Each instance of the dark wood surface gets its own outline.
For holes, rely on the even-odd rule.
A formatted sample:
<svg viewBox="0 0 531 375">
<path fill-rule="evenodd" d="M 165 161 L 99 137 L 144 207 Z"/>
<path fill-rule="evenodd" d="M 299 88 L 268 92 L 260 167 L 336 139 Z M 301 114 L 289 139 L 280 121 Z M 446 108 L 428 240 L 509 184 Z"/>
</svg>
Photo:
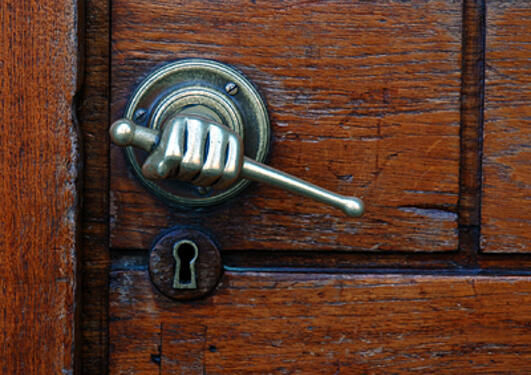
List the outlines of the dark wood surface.
<svg viewBox="0 0 531 375">
<path fill-rule="evenodd" d="M 531 370 L 531 279 L 524 277 L 349 275 L 274 273 L 225 273 L 221 285 L 214 295 L 204 300 L 191 303 L 176 303 L 157 293 L 151 285 L 146 271 L 116 270 L 111 275 L 110 310 L 110 374 L 308 374 L 407 373 L 528 374 Z"/>
<path fill-rule="evenodd" d="M 486 78 L 485 112 L 483 190 L 481 249 L 486 252 L 531 253 L 531 75 L 531 8 L 529 2 L 511 1 L 489 1 L 487 9 Z"/>
<path fill-rule="evenodd" d="M 174 1 L 117 0 L 112 4 L 112 119 L 121 115 L 127 98 L 139 80 L 160 64 L 185 57 L 199 57 L 215 59 L 236 66 L 255 83 L 268 102 L 274 137 L 270 165 L 341 193 L 361 196 L 367 202 L 367 214 L 361 219 L 347 219 L 341 212 L 263 185 L 256 186 L 228 206 L 206 213 L 198 214 L 171 209 L 151 196 L 132 177 L 118 148 L 112 149 L 111 188 L 111 247 L 146 249 L 162 228 L 181 223 L 201 224 L 214 232 L 225 250 L 366 250 L 375 252 L 396 251 L 449 251 L 458 249 L 457 214 L 459 163 L 459 127 L 462 5 L 454 1 L 345 1 L 280 3 L 267 1 L 256 4 L 246 1 L 211 1 L 207 8 L 202 1 L 188 1 L 177 6 Z"/>
<path fill-rule="evenodd" d="M 79 311 L 77 259 L 78 210 L 79 192 L 77 185 L 79 174 L 79 140 L 74 121 L 74 99 L 79 81 L 78 24 L 78 2 L 74 0 L 58 0 L 54 2 L 3 0 L 0 9 L 0 168 L 2 175 L 0 186 L 0 374 L 74 374 L 76 351 L 76 315 Z"/>
<path fill-rule="evenodd" d="M 480 0 L 465 0 L 463 4 L 463 39 L 461 102 L 460 151 L 460 162 L 459 221 L 459 243 L 461 262 L 467 267 L 476 267 L 479 244 L 481 195 L 481 160 L 484 100 L 484 76 L 485 2 Z"/>
<path fill-rule="evenodd" d="M 82 294 L 83 308 L 81 314 L 81 337 L 78 345 L 81 351 L 81 366 L 82 374 L 93 375 L 107 374 L 108 331 L 107 323 L 109 254 L 108 250 L 109 170 L 109 141 L 108 136 L 110 84 L 109 79 L 109 51 L 110 41 L 109 2 L 105 0 L 86 0 L 85 41 L 85 74 L 79 114 L 84 150 L 83 208 L 81 265 L 82 269 Z"/>
</svg>

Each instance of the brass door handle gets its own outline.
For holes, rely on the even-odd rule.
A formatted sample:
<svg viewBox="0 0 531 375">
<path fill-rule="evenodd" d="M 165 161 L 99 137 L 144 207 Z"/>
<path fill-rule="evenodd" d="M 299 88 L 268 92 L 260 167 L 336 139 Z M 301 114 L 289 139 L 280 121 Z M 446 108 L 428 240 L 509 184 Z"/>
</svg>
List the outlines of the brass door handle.
<svg viewBox="0 0 531 375">
<path fill-rule="evenodd" d="M 238 179 L 243 178 L 272 185 L 316 200 L 340 209 L 346 214 L 353 217 L 362 216 L 364 209 L 363 203 L 359 198 L 342 196 L 256 161 L 243 155 L 243 144 L 241 138 L 228 128 L 205 117 L 195 115 L 177 114 L 166 121 L 161 131 L 137 125 L 125 117 L 113 123 L 110 130 L 111 139 L 118 146 L 133 146 L 151 152 L 142 167 L 142 172 L 147 179 L 161 179 L 172 177 L 201 186 L 211 186 L 215 189 L 224 189 L 235 183 Z"/>
<path fill-rule="evenodd" d="M 169 204 L 181 207 L 205 207 L 223 202 L 237 195 L 248 185 L 250 180 L 267 183 L 339 208 L 349 216 L 358 217 L 362 215 L 364 208 L 361 200 L 354 197 L 346 197 L 329 191 L 263 164 L 268 153 L 270 140 L 270 127 L 268 113 L 263 99 L 250 81 L 230 66 L 214 61 L 202 59 L 183 59 L 163 66 L 151 73 L 143 80 L 130 97 L 122 118 L 114 123 L 110 130 L 111 138 L 117 145 L 125 147 L 125 155 L 135 175 L 146 188 Z M 149 152 L 147 160 L 139 148 Z"/>
</svg>

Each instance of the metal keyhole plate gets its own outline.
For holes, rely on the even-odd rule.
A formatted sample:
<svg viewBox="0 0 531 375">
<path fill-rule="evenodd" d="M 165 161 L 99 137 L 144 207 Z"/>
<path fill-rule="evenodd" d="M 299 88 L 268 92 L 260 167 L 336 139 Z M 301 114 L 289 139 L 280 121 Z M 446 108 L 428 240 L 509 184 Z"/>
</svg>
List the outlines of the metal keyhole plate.
<svg viewBox="0 0 531 375">
<path fill-rule="evenodd" d="M 214 290 L 218 284 L 223 271 L 223 265 L 220 252 L 211 234 L 199 228 L 177 227 L 164 232 L 155 240 L 149 255 L 149 272 L 150 278 L 157 290 L 171 299 L 185 301 L 204 297 Z"/>
<path fill-rule="evenodd" d="M 245 155 L 260 162 L 265 162 L 270 148 L 270 127 L 268 114 L 264 101 L 249 80 L 233 68 L 219 62 L 202 59 L 184 59 L 163 66 L 147 76 L 134 91 L 125 109 L 124 116 L 140 125 L 160 130 L 167 119 L 178 113 L 194 113 L 210 117 L 228 127 L 243 138 Z M 169 204 L 178 207 L 204 207 L 219 204 L 237 195 L 249 185 L 249 181 L 243 179 L 227 189 L 219 191 L 197 187 L 191 184 L 172 179 L 156 181 L 147 179 L 142 175 L 141 166 L 147 156 L 147 152 L 127 146 L 124 153 L 135 175 L 148 190 Z"/>
</svg>

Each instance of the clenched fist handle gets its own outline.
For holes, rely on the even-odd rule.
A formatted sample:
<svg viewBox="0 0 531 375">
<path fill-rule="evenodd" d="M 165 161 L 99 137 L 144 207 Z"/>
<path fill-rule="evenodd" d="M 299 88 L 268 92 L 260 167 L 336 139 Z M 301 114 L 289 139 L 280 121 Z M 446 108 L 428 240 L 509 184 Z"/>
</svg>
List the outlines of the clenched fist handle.
<svg viewBox="0 0 531 375">
<path fill-rule="evenodd" d="M 364 210 L 363 202 L 359 198 L 342 196 L 243 156 L 243 144 L 241 138 L 225 126 L 199 116 L 177 115 L 166 121 L 162 131 L 136 125 L 128 119 L 117 120 L 111 127 L 110 132 L 112 141 L 119 146 L 135 146 L 151 152 L 142 167 L 142 172 L 146 178 L 161 179 L 172 177 L 201 186 L 211 186 L 215 189 L 224 189 L 232 185 L 240 178 L 244 178 L 273 185 L 292 192 L 297 193 L 341 209 L 349 216 L 358 217 L 362 215 Z"/>
</svg>

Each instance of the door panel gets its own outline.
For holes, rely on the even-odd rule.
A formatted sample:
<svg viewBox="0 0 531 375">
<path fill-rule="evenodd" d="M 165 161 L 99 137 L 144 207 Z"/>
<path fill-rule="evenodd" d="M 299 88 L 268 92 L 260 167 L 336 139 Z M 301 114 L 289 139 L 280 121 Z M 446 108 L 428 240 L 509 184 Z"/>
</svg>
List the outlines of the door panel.
<svg viewBox="0 0 531 375">
<path fill-rule="evenodd" d="M 487 277 L 340 275 L 273 273 L 226 273 L 216 294 L 204 300 L 182 304 L 169 300 L 153 290 L 146 271 L 117 270 L 111 273 L 110 314 L 110 374 L 352 374 L 367 371 L 371 373 L 425 373 L 430 370 L 439 373 L 477 373 L 527 373 L 531 372 L 531 356 L 530 339 L 531 309 L 530 280 L 525 277 Z"/>
<path fill-rule="evenodd" d="M 113 1 L 112 18 L 112 119 L 120 118 L 128 96 L 139 81 L 157 65 L 184 57 L 198 57 L 215 59 L 235 66 L 256 84 L 268 104 L 273 130 L 271 165 L 343 194 L 361 196 L 367 204 L 366 215 L 360 219 L 348 219 L 341 212 L 263 185 L 256 186 L 233 202 L 206 213 L 185 212 L 170 208 L 150 195 L 132 177 L 118 148 L 112 149 L 111 190 L 111 242 L 113 248 L 146 249 L 161 229 L 178 224 L 200 224 L 212 230 L 225 250 L 291 250 L 448 251 L 457 249 L 457 207 L 459 160 L 459 109 L 462 6 L 456 1 L 376 1 L 280 2 L 216 1 L 188 1 L 177 4 L 168 0 L 149 2 L 133 0 Z"/>
<path fill-rule="evenodd" d="M 514 252 L 531 253 L 531 192 L 531 107 L 529 99 L 531 95 L 531 10 L 528 3 L 516 1 L 490 1 L 487 10 L 487 29 L 485 117 L 483 172 L 482 221 L 482 250 L 490 253 Z"/>
<path fill-rule="evenodd" d="M 77 182 L 79 175 L 79 140 L 74 121 L 74 98 L 79 85 L 78 2 L 74 0 L 60 0 L 44 4 L 40 1 L 1 0 L 0 12 L 0 237 L 0 374 L 73 374 L 76 367 L 76 318 L 79 311 L 77 259 L 79 192 Z"/>
</svg>

